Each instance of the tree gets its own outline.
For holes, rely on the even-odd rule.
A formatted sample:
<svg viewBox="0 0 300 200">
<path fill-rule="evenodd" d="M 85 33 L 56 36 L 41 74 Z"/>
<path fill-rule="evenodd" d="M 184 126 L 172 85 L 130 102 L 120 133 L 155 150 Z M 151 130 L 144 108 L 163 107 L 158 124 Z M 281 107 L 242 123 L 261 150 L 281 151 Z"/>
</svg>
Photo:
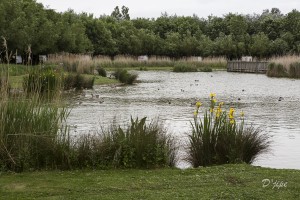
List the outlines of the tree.
<svg viewBox="0 0 300 200">
<path fill-rule="evenodd" d="M 253 56 L 257 56 L 261 58 L 264 57 L 268 56 L 268 52 L 270 44 L 269 38 L 262 32 L 261 32 L 257 34 L 252 36 L 252 43 L 250 49 L 250 51 Z"/>
</svg>

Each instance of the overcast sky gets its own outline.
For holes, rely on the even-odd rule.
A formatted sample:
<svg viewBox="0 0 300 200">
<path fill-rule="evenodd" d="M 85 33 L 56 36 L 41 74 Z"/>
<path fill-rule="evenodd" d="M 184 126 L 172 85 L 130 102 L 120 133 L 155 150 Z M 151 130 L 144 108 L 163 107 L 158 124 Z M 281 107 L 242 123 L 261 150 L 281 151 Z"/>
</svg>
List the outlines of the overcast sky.
<svg viewBox="0 0 300 200">
<path fill-rule="evenodd" d="M 75 0 L 37 0 L 37 2 L 42 3 L 46 8 L 46 6 L 59 12 L 67 11 L 69 8 L 78 13 L 84 12 L 89 13 L 93 13 L 96 18 L 103 14 L 110 15 L 113 10 L 116 6 L 122 7 L 124 5 L 129 8 L 129 13 L 131 18 L 143 17 L 146 18 L 159 17 L 162 13 L 166 12 L 170 15 L 176 14 L 179 16 L 191 16 L 195 14 L 200 17 L 206 18 L 210 15 L 218 16 L 222 16 L 229 13 L 250 14 L 256 13 L 259 14 L 265 9 L 278 8 L 285 14 L 295 9 L 300 10 L 300 0 L 227 0 L 146 0 Z"/>
</svg>

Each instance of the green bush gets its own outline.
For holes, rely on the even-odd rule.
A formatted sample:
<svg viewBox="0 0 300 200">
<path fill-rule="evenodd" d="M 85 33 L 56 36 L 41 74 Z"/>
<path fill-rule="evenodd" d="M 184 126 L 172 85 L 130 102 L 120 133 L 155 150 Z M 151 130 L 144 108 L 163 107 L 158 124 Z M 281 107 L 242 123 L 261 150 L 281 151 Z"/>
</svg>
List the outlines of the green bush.
<svg viewBox="0 0 300 200">
<path fill-rule="evenodd" d="M 87 135 L 80 137 L 76 144 L 77 149 L 76 151 L 77 163 L 82 167 L 87 166 L 96 167 L 134 168 L 153 168 L 169 166 L 173 167 L 175 164 L 176 150 L 173 139 L 168 135 L 166 133 L 164 129 L 156 123 L 146 124 L 146 118 L 135 120 L 131 119 L 131 123 L 124 129 L 114 123 L 110 129 L 99 134 L 95 135 Z"/>
<path fill-rule="evenodd" d="M 72 89 L 74 88 L 78 90 L 85 89 L 92 89 L 94 85 L 95 78 L 94 77 L 90 77 L 79 74 L 68 74 L 64 76 L 64 89 L 67 90 Z"/>
<path fill-rule="evenodd" d="M 300 78 L 300 62 L 296 62 L 291 64 L 290 63 L 289 72 L 290 77 L 295 78 Z"/>
<path fill-rule="evenodd" d="M 212 68 L 208 67 L 204 67 L 199 69 L 201 70 L 199 71 L 204 72 L 212 72 Z"/>
<path fill-rule="evenodd" d="M 173 68 L 173 72 L 197 72 L 198 70 L 196 66 L 188 64 L 189 63 L 176 63 L 174 67 Z"/>
<path fill-rule="evenodd" d="M 127 84 L 133 84 L 136 80 L 138 76 L 135 74 L 129 74 L 127 70 L 123 69 L 117 69 L 113 74 L 113 76 L 121 82 Z"/>
<path fill-rule="evenodd" d="M 97 70 L 98 74 L 103 77 L 106 77 L 107 75 L 106 70 L 104 68 L 100 67 L 98 67 Z"/>
<path fill-rule="evenodd" d="M 248 127 L 244 125 L 244 117 L 242 113 L 239 123 L 234 115 L 235 110 L 232 107 L 227 115 L 227 112 L 222 110 L 222 104 L 221 102 L 217 108 L 215 108 L 216 101 L 215 96 L 213 93 L 211 96 L 211 103 L 210 110 L 204 113 L 203 119 L 197 117 L 201 103 L 197 101 L 197 109 L 194 114 L 195 114 L 194 122 L 192 124 L 191 122 L 192 130 L 188 135 L 189 140 L 188 147 L 188 152 L 187 161 L 191 163 L 193 167 L 214 165 L 218 164 L 237 163 L 243 162 L 251 164 L 258 155 L 268 150 L 269 145 L 268 136 L 264 134 L 258 129 L 254 129 L 252 126 Z"/>
</svg>

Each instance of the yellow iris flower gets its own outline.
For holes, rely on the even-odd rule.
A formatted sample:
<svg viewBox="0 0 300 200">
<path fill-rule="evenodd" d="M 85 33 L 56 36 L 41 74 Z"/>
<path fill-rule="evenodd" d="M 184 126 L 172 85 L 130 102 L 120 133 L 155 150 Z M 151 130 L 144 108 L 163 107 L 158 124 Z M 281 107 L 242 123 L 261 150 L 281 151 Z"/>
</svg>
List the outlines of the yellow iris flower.
<svg viewBox="0 0 300 200">
<path fill-rule="evenodd" d="M 198 111 L 194 111 L 194 116 L 196 117 L 198 115 Z"/>
<path fill-rule="evenodd" d="M 242 118 L 243 116 L 244 118 L 244 112 L 242 110 L 240 114 Z"/>
<path fill-rule="evenodd" d="M 202 105 L 201 102 L 197 101 L 199 102 L 196 102 L 196 107 L 198 108 Z"/>
<path fill-rule="evenodd" d="M 213 98 L 217 95 L 215 93 L 210 93 L 210 98 Z"/>
</svg>

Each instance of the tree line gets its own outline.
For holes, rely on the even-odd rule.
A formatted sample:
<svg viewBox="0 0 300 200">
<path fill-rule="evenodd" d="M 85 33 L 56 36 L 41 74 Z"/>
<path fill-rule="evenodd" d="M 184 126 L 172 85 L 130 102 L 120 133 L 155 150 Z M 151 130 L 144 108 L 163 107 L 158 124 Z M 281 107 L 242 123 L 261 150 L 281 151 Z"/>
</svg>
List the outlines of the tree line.
<svg viewBox="0 0 300 200">
<path fill-rule="evenodd" d="M 107 55 L 112 56 L 120 54 L 131 55 L 155 55 L 175 57 L 194 56 L 225 56 L 230 59 L 237 59 L 244 55 L 249 55 L 261 58 L 300 53 L 300 12 L 295 9 L 285 15 L 277 8 L 267 9 L 260 14 L 253 14 L 245 15 L 229 13 L 221 17 L 211 15 L 206 18 L 200 18 L 196 15 L 190 16 L 177 16 L 164 13 L 158 18 L 140 18 L 130 19 L 129 8 L 124 6 L 115 8 L 110 15 L 103 15 L 95 18 L 92 14 L 82 13 L 78 14 L 71 10 L 60 13 L 47 8 L 33 0 L 0 0 L 0 35 L 7 40 L 8 48 L 23 55 L 30 53 L 36 55 L 62 52 L 79 53 L 89 53 L 95 55 Z"/>
</svg>

